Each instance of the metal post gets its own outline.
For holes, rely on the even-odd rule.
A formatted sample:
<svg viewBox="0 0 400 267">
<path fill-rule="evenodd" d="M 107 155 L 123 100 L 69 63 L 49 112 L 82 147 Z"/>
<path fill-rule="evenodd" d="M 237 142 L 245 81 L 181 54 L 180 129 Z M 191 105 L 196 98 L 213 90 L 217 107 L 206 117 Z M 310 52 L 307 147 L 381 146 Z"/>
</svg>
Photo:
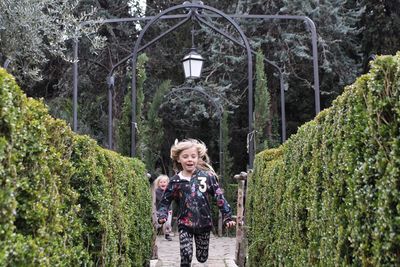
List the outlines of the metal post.
<svg viewBox="0 0 400 267">
<path fill-rule="evenodd" d="M 132 82 L 131 91 L 132 89 L 131 96 L 131 106 L 132 104 L 131 111 L 131 157 L 135 157 L 136 155 L 136 131 L 137 127 L 136 116 L 136 62 L 137 58 L 135 53 L 133 62 L 134 61 L 133 65 L 132 76 Z"/>
<path fill-rule="evenodd" d="M 219 155 L 220 179 L 221 183 L 224 178 L 224 166 L 223 149 L 223 137 L 222 120 L 222 116 L 220 113 L 219 120 Z"/>
<path fill-rule="evenodd" d="M 315 25 L 313 21 L 307 17 L 306 16 L 305 21 L 310 28 L 310 29 L 312 36 L 312 45 L 313 63 L 314 83 L 315 106 L 315 110 L 316 116 L 320 111 L 320 101 L 319 80 L 318 70 L 317 43 L 317 38 L 316 29 Z"/>
<path fill-rule="evenodd" d="M 222 115 L 220 110 L 219 112 L 219 157 L 220 177 L 220 183 L 222 184 L 224 178 L 224 165 L 223 160 L 224 162 L 223 153 L 223 138 L 222 119 Z M 222 215 L 221 211 L 219 211 L 218 226 L 218 236 L 222 237 Z"/>
<path fill-rule="evenodd" d="M 74 39 L 73 46 L 73 131 L 77 133 L 77 124 L 78 120 L 77 115 L 77 109 L 78 103 L 77 105 L 78 93 L 78 43 L 78 39 Z"/>
<path fill-rule="evenodd" d="M 113 105 L 112 105 L 114 90 L 114 77 L 113 75 L 107 77 L 108 91 L 108 147 L 111 151 L 113 148 L 113 135 L 112 130 L 113 112 Z"/>
<path fill-rule="evenodd" d="M 283 76 L 281 72 L 280 73 L 280 89 L 281 107 L 281 128 L 282 134 L 281 132 L 282 143 L 286 141 L 286 123 L 285 106 L 285 92 L 284 94 L 285 88 L 283 79 L 282 75 Z"/>
</svg>

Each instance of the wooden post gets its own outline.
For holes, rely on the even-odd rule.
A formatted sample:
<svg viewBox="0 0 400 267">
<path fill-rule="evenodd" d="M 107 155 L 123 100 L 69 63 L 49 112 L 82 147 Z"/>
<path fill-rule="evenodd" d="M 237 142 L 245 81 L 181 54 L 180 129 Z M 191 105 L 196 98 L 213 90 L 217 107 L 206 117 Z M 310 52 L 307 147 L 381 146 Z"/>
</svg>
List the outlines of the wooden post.
<svg viewBox="0 0 400 267">
<path fill-rule="evenodd" d="M 221 237 L 222 237 L 223 227 L 223 220 L 221 211 L 218 211 L 218 236 Z M 222 193 L 224 193 L 224 189 L 220 189 L 222 190 Z"/>
<path fill-rule="evenodd" d="M 221 237 L 222 237 L 223 223 L 222 214 L 220 210 L 218 213 L 218 236 Z"/>
<path fill-rule="evenodd" d="M 238 189 L 237 212 L 236 236 L 236 238 L 235 263 L 240 267 L 244 267 L 246 262 L 247 242 L 244 225 L 244 208 L 245 188 L 245 184 L 247 177 L 247 172 L 242 172 L 234 176 L 234 179 L 238 181 Z"/>
<path fill-rule="evenodd" d="M 158 249 L 156 240 L 157 236 L 157 226 L 156 203 L 155 186 L 157 185 L 152 184 L 150 187 L 152 199 L 152 218 L 153 228 L 154 234 L 153 232 L 152 249 L 152 259 L 158 259 Z M 149 178 L 150 174 L 147 174 L 147 177 Z"/>
</svg>

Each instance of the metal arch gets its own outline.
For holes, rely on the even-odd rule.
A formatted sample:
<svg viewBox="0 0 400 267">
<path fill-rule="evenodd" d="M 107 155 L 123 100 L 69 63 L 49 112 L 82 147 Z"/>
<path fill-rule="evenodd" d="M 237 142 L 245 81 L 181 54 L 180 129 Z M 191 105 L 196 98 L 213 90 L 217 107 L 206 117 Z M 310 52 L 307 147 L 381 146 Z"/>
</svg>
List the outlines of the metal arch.
<svg viewBox="0 0 400 267">
<path fill-rule="evenodd" d="M 271 20 L 275 19 L 280 20 L 301 20 L 306 24 L 307 28 L 311 31 L 312 43 L 313 70 L 315 97 L 315 104 L 316 114 L 318 114 L 320 110 L 319 82 L 318 63 L 317 38 L 315 23 L 308 16 L 288 15 L 260 15 L 248 14 L 244 15 L 238 14 L 229 14 L 229 18 L 256 19 Z M 77 106 L 78 92 L 78 63 L 79 59 L 78 54 L 79 38 L 73 38 L 73 56 L 74 60 L 72 68 L 73 76 L 73 122 L 72 126 L 74 131 L 77 132 L 78 126 Z M 79 28 L 89 24 L 117 23 L 124 22 L 147 21 L 152 20 L 155 16 L 148 16 L 144 17 L 133 17 L 129 18 L 107 19 L 89 21 L 85 21 L 79 24 Z M 284 98 L 284 86 L 281 71 L 280 74 L 281 100 L 281 111 L 283 115 Z M 158 18 L 161 19 L 173 19 L 184 18 L 188 15 L 166 15 Z M 214 14 L 208 14 L 207 17 L 220 17 Z M 132 55 L 132 54 L 125 58 L 127 61 Z"/>
<path fill-rule="evenodd" d="M 185 19 L 181 21 L 166 31 L 161 34 L 157 37 L 150 41 L 145 45 L 139 48 L 138 51 L 139 52 L 140 52 L 163 37 L 169 33 L 173 31 L 181 26 L 187 22 L 190 18 L 190 14 L 188 14 L 184 17 Z M 125 57 L 113 66 L 110 72 L 112 74 L 118 66 L 119 66 L 128 60 L 133 56 L 133 53 L 132 53 Z"/>
<path fill-rule="evenodd" d="M 232 18 L 253 19 L 274 20 L 272 19 L 285 20 L 301 20 L 308 26 L 310 31 L 311 31 L 312 43 L 313 71 L 314 82 L 315 98 L 315 108 L 317 115 L 320 111 L 319 81 L 318 64 L 317 36 L 315 23 L 307 16 L 285 15 L 255 15 L 251 14 L 243 15 L 238 15 L 234 14 L 228 16 Z M 73 57 L 74 59 L 73 66 L 73 129 L 76 133 L 78 127 L 77 122 L 77 109 L 78 87 L 78 38 L 73 39 Z M 144 21 L 153 19 L 155 16 L 149 16 L 145 17 L 122 18 L 116 19 L 110 19 L 87 21 L 82 22 L 79 26 L 84 26 L 90 24 L 116 23 L 123 22 Z M 159 18 L 160 19 L 171 19 L 184 18 L 188 15 L 166 15 Z M 132 55 L 131 53 L 129 56 L 125 58 L 125 61 L 129 59 Z M 283 87 L 282 75 L 281 77 L 281 89 Z M 208 17 L 216 17 L 218 16 L 210 14 Z"/>
<path fill-rule="evenodd" d="M 77 105 L 78 107 L 78 63 L 79 59 L 78 54 L 79 39 L 74 37 L 73 42 L 73 58 L 74 60 L 72 68 L 73 76 L 73 120 L 72 127 L 74 132 L 77 132 L 78 126 Z M 84 21 L 79 24 L 79 27 L 82 27 L 86 25 L 93 24 L 117 23 L 125 22 L 148 21 L 155 17 L 152 16 L 145 17 L 122 18 L 114 19 L 106 19 L 98 20 Z M 160 18 L 161 19 L 175 19 L 184 18 L 188 15 L 168 15 Z M 131 54 L 123 59 L 113 67 L 118 67 L 118 66 L 133 56 Z"/>
<path fill-rule="evenodd" d="M 282 69 L 273 62 L 264 57 L 264 61 L 273 66 L 277 70 L 279 74 L 280 84 L 280 89 L 281 111 L 281 133 L 282 143 L 287 140 L 286 139 L 286 125 L 285 104 L 285 92 L 284 94 L 285 88 L 283 78 L 283 76 Z M 233 37 L 224 31 L 217 28 L 213 25 L 205 20 L 195 12 L 195 16 L 196 18 L 199 22 L 204 24 L 218 33 L 222 35 L 241 47 L 245 48 L 244 45 L 237 40 Z M 253 50 L 251 49 L 252 54 L 254 55 L 258 54 Z"/>
<path fill-rule="evenodd" d="M 174 89 L 165 95 L 164 94 L 164 98 L 167 98 L 172 95 L 180 91 L 192 91 L 200 93 L 208 98 L 212 103 L 214 107 L 218 112 L 219 126 L 219 157 L 220 177 L 221 182 L 224 178 L 224 173 L 223 154 L 224 152 L 222 148 L 223 148 L 223 140 L 222 117 L 224 110 L 223 105 L 221 104 L 217 105 L 216 101 L 207 93 L 204 91 L 196 87 L 193 88 L 189 87 L 179 87 Z"/>
<path fill-rule="evenodd" d="M 114 73 L 115 69 L 127 61 L 131 58 L 133 54 L 131 53 L 112 66 L 107 77 L 108 91 L 108 103 L 109 101 L 108 108 L 108 139 L 109 149 L 111 150 L 113 149 L 112 136 L 113 138 L 112 129 L 112 98 L 114 91 L 114 85 L 115 87 L 114 81 L 115 81 L 114 77 Z M 150 41 L 145 45 L 138 49 L 141 51 L 169 33 L 183 25 L 190 19 L 190 14 L 187 14 L 182 21 L 181 21 L 166 31 L 165 31 L 157 37 Z"/>
<path fill-rule="evenodd" d="M 253 124 L 253 87 L 252 78 L 253 74 L 252 63 L 252 54 L 248 40 L 238 24 L 231 18 L 219 10 L 209 6 L 192 3 L 185 3 L 185 4 L 174 6 L 163 11 L 156 16 L 149 22 L 145 26 L 141 32 L 136 42 L 133 50 L 132 65 L 132 111 L 131 134 L 131 156 L 134 157 L 136 153 L 136 143 L 135 145 L 136 134 L 136 75 L 137 55 L 140 43 L 143 38 L 144 34 L 153 23 L 169 12 L 180 9 L 203 9 L 208 10 L 217 14 L 229 21 L 233 25 L 240 35 L 245 45 L 247 54 L 248 64 L 248 118 L 249 124 L 248 143 L 249 151 L 248 149 L 249 158 L 248 167 L 252 170 L 254 157 L 254 142 L 253 133 L 254 129 Z"/>
<path fill-rule="evenodd" d="M 253 15 L 250 14 L 246 15 L 234 15 L 230 16 L 233 18 L 256 19 L 277 19 L 284 20 L 282 19 L 293 20 L 300 20 L 304 22 L 311 33 L 311 42 L 312 48 L 313 66 L 314 88 L 315 110 L 316 116 L 320 111 L 320 86 L 318 68 L 318 58 L 317 39 L 317 35 L 316 28 L 315 24 L 313 20 L 306 16 L 292 15 Z"/>
<path fill-rule="evenodd" d="M 171 91 L 164 95 L 164 98 L 167 98 L 177 92 L 182 91 L 194 91 L 202 94 L 208 98 L 212 103 L 214 107 L 218 112 L 218 118 L 220 119 L 222 118 L 222 114 L 224 110 L 222 105 L 221 104 L 217 105 L 216 101 L 207 93 L 203 90 L 202 90 L 197 87 L 177 87 L 179 88 L 175 88 Z"/>
</svg>

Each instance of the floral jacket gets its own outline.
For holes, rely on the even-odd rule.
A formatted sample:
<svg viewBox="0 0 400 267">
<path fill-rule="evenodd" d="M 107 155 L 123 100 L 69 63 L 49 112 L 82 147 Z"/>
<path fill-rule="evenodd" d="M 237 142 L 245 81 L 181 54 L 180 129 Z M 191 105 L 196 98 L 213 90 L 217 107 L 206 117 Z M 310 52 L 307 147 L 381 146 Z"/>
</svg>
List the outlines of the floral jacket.
<svg viewBox="0 0 400 267">
<path fill-rule="evenodd" d="M 194 232 L 210 231 L 212 228 L 212 222 L 211 209 L 209 200 L 209 196 L 213 196 L 217 201 L 217 205 L 223 216 L 225 223 L 231 221 L 232 211 L 230 206 L 226 200 L 215 176 L 206 172 L 200 170 L 196 170 L 189 181 L 181 178 L 178 174 L 171 177 L 169 183 L 159 204 L 157 213 L 158 219 L 166 219 L 168 215 L 168 207 L 170 207 L 171 201 L 175 200 L 179 208 L 178 226 L 179 230 L 183 227 Z"/>
</svg>

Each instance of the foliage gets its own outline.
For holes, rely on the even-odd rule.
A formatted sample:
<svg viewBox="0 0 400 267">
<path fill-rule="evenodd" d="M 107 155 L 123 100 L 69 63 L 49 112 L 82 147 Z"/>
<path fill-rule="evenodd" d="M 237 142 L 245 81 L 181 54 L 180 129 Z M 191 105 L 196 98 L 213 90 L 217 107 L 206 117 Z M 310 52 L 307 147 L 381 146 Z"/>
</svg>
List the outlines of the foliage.
<svg viewBox="0 0 400 267">
<path fill-rule="evenodd" d="M 116 150 L 123 155 L 128 156 L 130 155 L 131 141 L 131 128 L 132 114 L 131 85 L 125 95 L 121 113 L 120 118 L 117 123 L 117 141 L 116 139 L 117 148 Z M 137 67 L 137 71 L 138 75 L 136 88 L 137 92 L 137 99 L 136 114 L 138 126 L 137 130 L 139 130 L 138 134 L 140 137 L 141 133 L 140 132 L 142 128 L 142 111 L 144 98 L 143 93 L 143 83 L 146 78 L 145 68 L 145 64 L 148 58 L 147 58 L 146 54 L 141 54 L 138 58 Z"/>
<path fill-rule="evenodd" d="M 84 250 L 81 238 L 83 231 L 80 218 L 76 215 L 79 209 L 78 195 L 73 189 L 70 183 L 70 179 L 74 171 L 72 163 L 65 159 L 71 157 L 72 131 L 61 121 L 53 120 L 42 103 L 25 97 L 11 76 L 1 69 L 0 74 L 0 101 L 1 113 L 0 117 L 1 141 L 1 211 L 2 217 L 0 241 L 0 266 L 53 266 L 57 264 L 70 265 L 80 265 L 87 261 L 88 254 Z"/>
<path fill-rule="evenodd" d="M 399 212 L 400 194 L 398 185 L 400 174 L 400 89 L 400 52 L 395 56 L 381 56 L 373 63 L 371 71 L 346 88 L 343 94 L 334 101 L 332 107 L 320 113 L 316 119 L 304 125 L 286 143 L 276 150 L 267 150 L 257 155 L 254 172 L 249 182 L 249 200 L 247 204 L 249 223 L 249 251 L 250 265 L 261 261 L 269 265 L 320 266 L 399 266 L 400 230 Z"/>
<path fill-rule="evenodd" d="M 90 18 L 86 18 L 84 24 L 78 27 L 78 33 L 82 35 L 78 40 L 78 53 L 79 57 L 78 68 L 79 72 L 78 93 L 78 133 L 87 134 L 98 141 L 103 146 L 108 146 L 107 132 L 108 128 L 108 100 L 107 95 L 108 89 L 107 78 L 115 64 L 120 64 L 113 71 L 115 82 L 113 98 L 113 126 L 117 125 L 117 120 L 120 116 L 123 101 L 130 82 L 126 80 L 131 68 L 127 67 L 129 60 L 121 60 L 131 53 L 134 42 L 131 36 L 136 36 L 139 28 L 135 22 L 115 23 L 100 23 L 104 19 L 127 18 L 138 15 L 142 13 L 139 1 L 131 0 L 109 1 L 79 0 L 77 6 L 74 10 L 74 14 L 91 13 Z M 73 71 L 70 62 L 67 64 L 58 58 L 52 57 L 46 65 L 44 71 L 47 75 L 45 80 L 27 92 L 30 96 L 45 97 L 52 114 L 56 116 L 70 114 L 68 121 L 72 123 L 72 109 L 70 105 L 59 106 L 59 98 L 71 98 L 72 75 Z M 94 37 L 103 41 L 101 49 L 93 45 Z M 72 56 L 71 42 L 67 41 L 68 49 L 68 56 Z M 92 34 L 83 34 L 90 29 L 94 29 Z M 114 133 L 114 145 L 116 135 Z"/>
<path fill-rule="evenodd" d="M 303 24 L 284 21 L 237 21 L 250 39 L 251 46 L 256 51 L 259 47 L 266 57 L 281 67 L 292 88 L 286 93 L 288 131 L 289 135 L 296 130 L 297 126 L 313 117 L 313 93 L 311 89 L 312 74 L 310 56 L 310 34 Z M 125 22 L 116 24 L 103 24 L 100 28 L 99 35 L 107 38 L 106 49 L 92 53 L 90 38 L 80 38 L 79 61 L 79 132 L 89 134 L 102 144 L 106 144 L 107 128 L 106 99 L 107 87 L 105 78 L 113 65 L 128 54 L 132 49 L 132 36 L 137 36 L 138 28 L 132 27 L 132 23 Z M 234 155 L 244 155 L 243 149 L 246 145 L 246 118 L 247 95 L 246 56 L 242 48 L 236 45 L 204 26 L 196 25 L 195 37 L 199 52 L 207 59 L 204 70 L 204 87 L 210 87 L 212 92 L 219 87 L 217 95 L 232 104 L 232 120 L 239 122 L 229 129 L 231 135 L 236 141 L 230 148 Z M 353 55 L 353 42 L 349 30 L 355 22 L 356 12 L 352 13 L 352 7 L 348 4 L 334 14 L 337 9 L 332 9 L 330 1 L 319 4 L 318 8 L 312 3 L 273 1 L 264 4 L 259 1 L 245 0 L 232 2 L 224 1 L 210 1 L 205 4 L 218 8 L 227 13 L 240 13 L 269 14 L 278 13 L 308 15 L 316 22 L 323 53 L 329 56 L 335 54 L 330 49 L 347 52 L 344 56 L 333 63 L 332 71 L 337 72 L 344 68 L 345 57 Z M 174 32 L 169 34 L 146 49 L 149 59 L 147 64 L 148 78 L 143 87 L 145 99 L 152 99 L 158 84 L 169 78 L 174 86 L 183 82 L 180 60 L 186 51 L 182 48 L 190 48 L 190 22 Z M 36 96 L 45 96 L 53 113 L 62 116 L 71 116 L 70 105 L 59 105 L 60 101 L 58 97 L 70 97 L 71 71 L 68 65 L 61 65 L 53 59 L 46 68 L 49 81 L 43 83 L 44 90 L 39 87 L 35 91 Z M 80 1 L 75 13 L 90 12 L 91 6 L 96 6 L 95 19 L 129 17 L 140 13 L 132 13 L 128 7 L 136 4 L 126 0 L 116 2 L 87 0 Z M 130 68 L 119 67 L 115 71 L 116 86 L 113 101 L 115 118 L 121 118 L 124 97 L 129 89 L 125 78 Z M 266 69 L 271 97 L 271 115 L 272 125 L 279 124 L 279 82 L 276 78 L 276 70 L 267 64 Z M 205 105 L 193 103 L 182 107 L 188 109 L 176 112 L 180 114 L 192 114 L 194 120 L 204 125 L 206 120 L 204 114 L 210 115 Z M 332 78 L 325 73 L 321 77 L 323 92 L 322 101 L 328 103 L 335 90 L 343 87 L 335 85 L 338 75 Z M 143 43 L 147 42 L 172 26 L 176 21 L 161 20 L 146 33 Z M 147 1 L 147 15 L 153 15 L 180 2 L 172 1 Z M 238 34 L 224 20 L 212 18 L 208 21 L 238 39 Z M 320 27 L 319 19 L 327 16 L 326 11 L 332 12 L 332 28 Z M 235 166 L 243 170 L 243 156 L 235 157 Z M 192 125 L 192 121 L 183 120 L 178 117 L 171 122 Z M 347 36 L 344 44 L 335 41 L 343 35 Z M 194 100 L 191 95 L 183 95 L 184 102 Z M 355 72 L 357 68 L 351 67 L 351 71 Z M 345 74 L 339 79 L 347 79 Z M 334 41 L 330 43 L 331 34 Z M 206 138 L 212 140 L 211 136 Z"/>
<path fill-rule="evenodd" d="M 143 164 L 136 160 L 125 158 L 97 146 L 94 140 L 74 134 L 64 121 L 52 119 L 43 103 L 26 97 L 17 86 L 13 77 L 0 69 L 0 191 L 0 266 L 141 266 L 150 258 L 152 233 L 150 190 L 146 178 Z"/>
<path fill-rule="evenodd" d="M 270 97 L 269 90 L 267 84 L 267 79 L 264 70 L 264 55 L 259 51 L 256 57 L 256 77 L 255 94 L 254 98 L 255 102 L 255 112 L 254 110 L 255 118 L 254 122 L 255 136 L 255 142 L 256 152 L 259 152 L 269 147 L 268 144 L 268 140 L 272 137 L 267 135 L 266 129 L 268 122 L 271 126 L 270 111 Z"/>
<path fill-rule="evenodd" d="M 147 78 L 146 72 L 145 65 L 148 60 L 147 54 L 141 54 L 137 60 L 137 73 L 136 96 L 136 125 L 135 125 L 137 133 L 136 148 L 136 153 L 142 160 L 144 157 L 144 151 L 146 148 L 144 147 L 145 131 L 144 121 L 145 119 L 143 112 L 145 102 L 144 95 L 144 90 L 143 86 L 145 81 Z"/>
<path fill-rule="evenodd" d="M 78 14 L 75 13 L 79 1 L 63 0 L 57 1 L 57 4 L 50 0 L 33 1 L 25 0 L 6 0 L 0 2 L 0 63 L 8 68 L 10 72 L 14 74 L 19 82 L 26 88 L 31 88 L 35 83 L 44 79 L 42 75 L 47 62 L 52 58 L 59 58 L 71 62 L 69 50 L 70 41 L 81 36 L 89 35 L 96 31 L 96 27 L 80 27 L 80 23 L 92 17 L 95 12 L 94 8 Z M 91 44 L 95 47 L 101 47 L 104 40 L 94 35 L 91 39 Z"/>
<path fill-rule="evenodd" d="M 222 117 L 221 123 L 223 124 L 221 125 L 222 131 L 222 141 L 223 149 L 222 147 L 223 155 L 223 159 L 222 157 L 224 167 L 220 172 L 222 177 L 223 185 L 228 185 L 228 181 L 233 177 L 232 168 L 233 163 L 233 159 L 229 151 L 229 147 L 231 143 L 232 139 L 229 134 L 229 114 L 228 112 L 224 110 Z"/>
<path fill-rule="evenodd" d="M 226 94 L 227 87 L 214 84 L 206 84 L 199 82 L 200 83 L 184 84 L 181 86 L 176 86 L 170 94 L 168 98 L 161 108 L 163 119 L 167 120 L 176 125 L 185 126 L 190 126 L 196 123 L 200 123 L 205 120 L 215 119 L 219 119 L 220 111 L 222 106 L 229 110 L 235 108 L 235 104 L 231 102 Z M 176 116 L 175 113 L 182 114 L 181 116 Z M 192 88 L 194 90 L 184 90 Z"/>
<path fill-rule="evenodd" d="M 365 8 L 365 11 L 359 24 L 359 26 L 362 30 L 359 35 L 362 51 L 364 58 L 364 68 L 367 69 L 367 65 L 371 55 L 392 55 L 399 51 L 400 36 L 397 33 L 400 26 L 400 11 L 398 3 L 395 1 L 383 1 L 363 0 L 362 3 Z"/>
<path fill-rule="evenodd" d="M 214 137 L 219 135 L 220 111 L 222 107 L 228 112 L 232 105 L 226 98 L 223 91 L 225 89 L 213 84 L 207 87 L 200 83 L 196 84 L 184 85 L 173 88 L 166 96 L 165 101 L 161 106 L 159 111 L 159 115 L 163 122 L 164 136 L 165 139 L 161 153 L 163 156 L 163 162 L 169 162 L 169 150 L 175 139 L 192 138 L 196 138 L 205 142 L 208 148 L 210 158 L 219 165 L 219 137 Z"/>
<path fill-rule="evenodd" d="M 148 172 L 154 173 L 156 166 L 157 161 L 161 158 L 160 152 L 164 136 L 164 132 L 162 128 L 162 121 L 160 117 L 158 112 L 161 105 L 164 100 L 165 93 L 169 90 L 171 85 L 171 81 L 167 80 L 161 84 L 156 92 L 152 101 L 149 106 L 147 113 L 147 119 L 143 121 L 143 130 L 144 132 L 142 142 L 144 148 L 143 151 L 144 157 L 141 159 L 145 162 Z"/>
<path fill-rule="evenodd" d="M 341 1 L 335 0 L 319 2 L 311 1 L 279 1 L 275 1 L 275 11 L 280 14 L 307 16 L 315 23 L 317 33 L 318 57 L 321 99 L 321 109 L 328 107 L 333 99 L 340 94 L 343 87 L 353 82 L 355 78 L 361 71 L 361 61 L 360 44 L 356 41 L 360 30 L 357 26 L 364 9 L 358 5 L 348 6 Z M 311 38 L 310 25 L 298 20 L 284 20 L 273 23 L 268 29 L 268 35 L 270 36 L 262 47 L 273 47 L 272 50 L 267 50 L 266 57 L 274 60 L 283 70 L 289 86 L 285 93 L 286 103 L 288 136 L 295 132 L 298 126 L 313 118 L 315 114 L 314 108 L 313 73 Z M 276 99 L 278 101 L 278 93 Z"/>
<path fill-rule="evenodd" d="M 121 154 L 125 156 L 129 156 L 130 155 L 131 141 L 131 127 L 130 129 L 131 123 L 131 106 L 132 108 L 131 101 L 131 91 L 129 88 L 129 90 L 125 96 L 121 113 L 121 117 L 118 121 L 117 131 L 116 136 L 117 134 L 116 145 L 116 150 Z"/>
<path fill-rule="evenodd" d="M 76 147 L 73 152 L 72 157 L 76 171 L 71 179 L 71 183 L 79 194 L 79 201 L 81 208 L 79 216 L 82 220 L 84 227 L 83 243 L 85 248 L 90 251 L 91 261 L 97 265 L 104 266 L 141 266 L 150 258 L 152 237 L 151 210 L 151 200 L 150 191 L 145 175 L 146 171 L 142 163 L 135 159 L 134 160 L 122 157 L 111 151 L 104 150 L 95 145 L 94 141 L 78 135 L 75 139 Z"/>
<path fill-rule="evenodd" d="M 230 147 L 232 139 L 229 134 L 229 123 L 233 123 L 229 121 L 229 113 L 225 110 L 222 115 L 222 140 L 223 149 L 222 147 L 223 155 L 222 159 L 223 161 L 223 169 L 219 171 L 221 177 L 220 182 L 221 185 L 224 190 L 224 194 L 233 211 L 233 214 L 236 214 L 237 204 L 237 190 L 238 186 L 237 183 L 231 183 L 234 182 L 233 177 L 234 176 L 233 169 L 233 158 L 230 152 L 229 145 Z M 231 231 L 225 229 L 229 235 L 235 235 L 236 228 Z"/>
</svg>

